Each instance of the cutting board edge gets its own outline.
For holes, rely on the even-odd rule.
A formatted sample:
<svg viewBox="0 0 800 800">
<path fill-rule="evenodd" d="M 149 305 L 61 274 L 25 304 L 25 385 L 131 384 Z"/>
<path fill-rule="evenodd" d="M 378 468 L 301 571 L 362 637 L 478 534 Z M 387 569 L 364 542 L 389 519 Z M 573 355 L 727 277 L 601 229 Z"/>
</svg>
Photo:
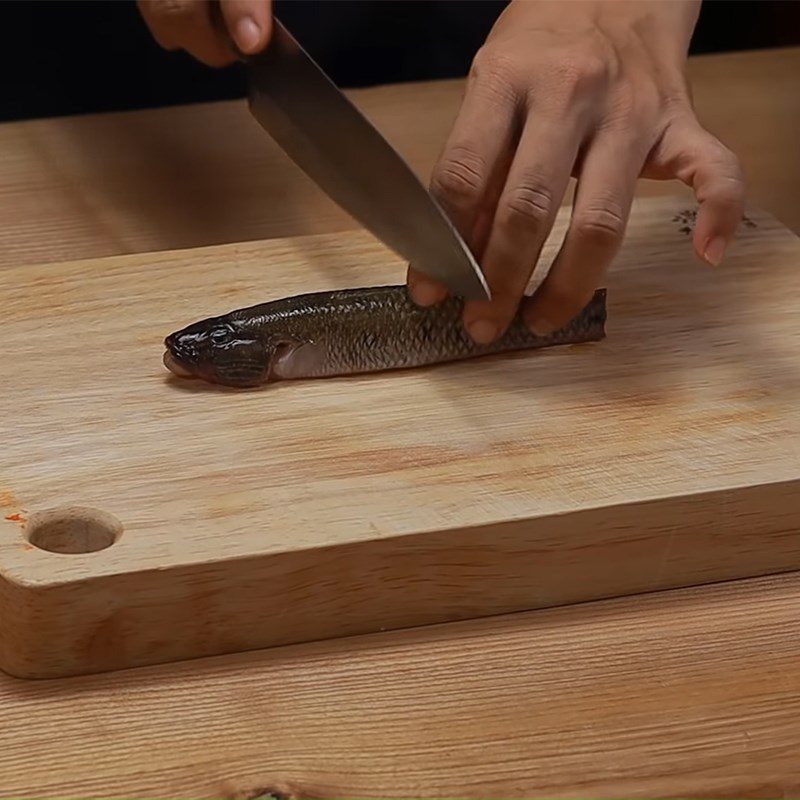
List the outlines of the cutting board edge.
<svg viewBox="0 0 800 800">
<path fill-rule="evenodd" d="M 497 615 L 800 569 L 800 479 L 595 508 L 547 517 L 426 535 L 412 535 L 184 567 L 93 578 L 32 588 L 0 577 L 0 669 L 19 678 L 38 679 L 86 674 L 354 635 Z"/>
<path fill-rule="evenodd" d="M 361 228 L 350 228 L 342 230 L 239 240 L 166 249 L 129 252 L 97 256 L 39 261 L 3 268 L 0 272 L 0 289 L 5 278 L 11 283 L 10 275 L 18 271 L 29 274 L 33 271 L 54 269 L 63 270 L 66 266 L 77 270 L 86 268 L 101 269 L 105 267 L 123 267 L 130 264 L 139 265 L 143 259 L 151 258 L 155 261 L 176 260 L 186 257 L 206 259 L 224 253 L 228 259 L 239 248 L 244 251 L 258 251 L 266 247 L 283 247 L 297 249 L 297 244 L 329 241 L 334 244 L 345 238 L 356 244 L 362 243 L 372 249 L 379 248 L 388 262 L 397 263 L 402 269 L 404 262 L 395 253 Z"/>
<path fill-rule="evenodd" d="M 336 241 L 346 238 L 357 242 L 361 241 L 372 249 L 376 247 L 382 251 L 388 261 L 398 264 L 404 276 L 405 263 L 399 256 L 360 226 L 345 229 L 322 232 L 311 232 L 271 237 L 246 239 L 157 250 L 149 250 L 80 258 L 58 259 L 32 262 L 0 270 L 0 279 L 16 270 L 29 271 L 50 268 L 62 268 L 67 265 L 78 268 L 87 266 L 118 265 L 141 262 L 142 257 L 152 257 L 158 260 L 174 258 L 189 254 L 201 257 L 222 253 L 230 254 L 231 249 L 239 248 L 257 250 L 267 246 L 292 247 L 292 243 Z M 630 217 L 635 216 L 639 207 L 659 207 L 692 206 L 687 211 L 696 210 L 698 204 L 691 197 L 678 191 L 654 196 L 635 196 Z M 800 234 L 786 225 L 772 212 L 757 204 L 746 202 L 744 211 L 745 217 L 758 217 L 800 241 Z M 558 207 L 558 217 L 568 218 L 572 209 L 568 204 Z"/>
</svg>

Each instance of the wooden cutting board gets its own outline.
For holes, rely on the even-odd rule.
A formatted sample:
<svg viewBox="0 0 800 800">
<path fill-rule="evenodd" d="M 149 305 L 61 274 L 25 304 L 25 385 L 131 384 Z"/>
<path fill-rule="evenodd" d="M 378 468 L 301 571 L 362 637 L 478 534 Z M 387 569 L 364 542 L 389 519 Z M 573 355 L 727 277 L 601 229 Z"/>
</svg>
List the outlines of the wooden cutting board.
<svg viewBox="0 0 800 800">
<path fill-rule="evenodd" d="M 13 269 L 0 273 L 3 320 L 0 477 L 0 667 L 17 676 L 39 678 L 93 672 L 302 641 L 453 620 L 800 568 L 800 241 L 758 210 L 751 210 L 724 269 L 711 270 L 691 255 L 691 212 L 680 199 L 657 199 L 636 204 L 625 245 L 608 280 L 608 338 L 602 342 L 379 375 L 285 383 L 245 393 L 171 379 L 161 364 L 163 336 L 204 316 L 303 291 L 403 281 L 404 265 L 365 233 L 345 233 Z M 546 266 L 565 230 L 562 215 L 543 258 Z"/>
</svg>

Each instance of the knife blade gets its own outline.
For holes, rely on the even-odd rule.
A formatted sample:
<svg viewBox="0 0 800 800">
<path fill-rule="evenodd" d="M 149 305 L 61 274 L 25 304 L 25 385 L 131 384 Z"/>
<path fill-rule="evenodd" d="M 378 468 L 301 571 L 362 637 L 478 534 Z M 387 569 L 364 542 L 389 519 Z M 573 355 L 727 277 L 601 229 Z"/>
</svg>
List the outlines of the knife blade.
<svg viewBox="0 0 800 800">
<path fill-rule="evenodd" d="M 484 273 L 446 213 L 399 154 L 347 98 L 278 20 L 273 17 L 273 31 L 270 43 L 258 55 L 242 56 L 248 75 L 248 104 L 251 114 L 286 153 L 329 197 L 389 248 L 419 271 L 443 283 L 450 292 L 466 299 L 491 299 Z"/>
</svg>

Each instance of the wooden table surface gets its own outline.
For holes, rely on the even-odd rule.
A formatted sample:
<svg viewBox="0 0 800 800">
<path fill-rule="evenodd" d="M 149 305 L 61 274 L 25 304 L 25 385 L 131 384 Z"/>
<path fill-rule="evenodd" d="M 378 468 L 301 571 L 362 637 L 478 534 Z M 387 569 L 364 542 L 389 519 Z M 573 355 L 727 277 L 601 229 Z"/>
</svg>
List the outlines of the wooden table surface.
<svg viewBox="0 0 800 800">
<path fill-rule="evenodd" d="M 800 794 L 800 574 L 792 574 L 495 618 L 68 680 L 26 683 L 0 675 L 0 797 L 248 798 L 268 794 L 291 797 L 511 796 L 630 797 L 672 796 L 783 797 Z M 333 207 L 260 135 L 239 102 L 185 108 L 8 124 L 0 129 L 0 266 L 180 247 L 352 227 L 353 222 Z M 751 200 L 800 233 L 800 49 L 697 58 L 691 64 L 696 104 L 705 123 L 740 155 L 749 184 Z M 428 173 L 458 105 L 459 81 L 356 91 L 352 95 L 421 173 Z M 640 194 L 676 190 L 674 185 L 642 184 Z"/>
</svg>

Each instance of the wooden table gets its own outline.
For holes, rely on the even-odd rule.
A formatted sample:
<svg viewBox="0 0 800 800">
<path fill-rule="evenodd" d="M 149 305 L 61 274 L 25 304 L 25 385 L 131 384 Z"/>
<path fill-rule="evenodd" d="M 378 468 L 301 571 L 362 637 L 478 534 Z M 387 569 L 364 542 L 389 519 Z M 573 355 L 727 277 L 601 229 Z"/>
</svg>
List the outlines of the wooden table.
<svg viewBox="0 0 800 800">
<path fill-rule="evenodd" d="M 408 796 L 673 796 L 780 797 L 800 794 L 800 577 L 794 574 L 475 621 L 69 680 L 35 683 L 0 676 L 0 797 L 167 797 L 198 798 Z M 0 129 L 0 266 L 206 244 L 343 228 L 354 225 L 264 140 L 239 102 L 196 107 L 10 124 Z M 752 199 L 800 233 L 800 49 L 696 58 L 691 65 L 697 106 L 705 123 L 741 156 Z M 422 174 L 428 173 L 459 103 L 459 81 L 355 91 L 352 95 Z M 673 185 L 642 184 L 641 194 L 676 190 Z"/>
</svg>

